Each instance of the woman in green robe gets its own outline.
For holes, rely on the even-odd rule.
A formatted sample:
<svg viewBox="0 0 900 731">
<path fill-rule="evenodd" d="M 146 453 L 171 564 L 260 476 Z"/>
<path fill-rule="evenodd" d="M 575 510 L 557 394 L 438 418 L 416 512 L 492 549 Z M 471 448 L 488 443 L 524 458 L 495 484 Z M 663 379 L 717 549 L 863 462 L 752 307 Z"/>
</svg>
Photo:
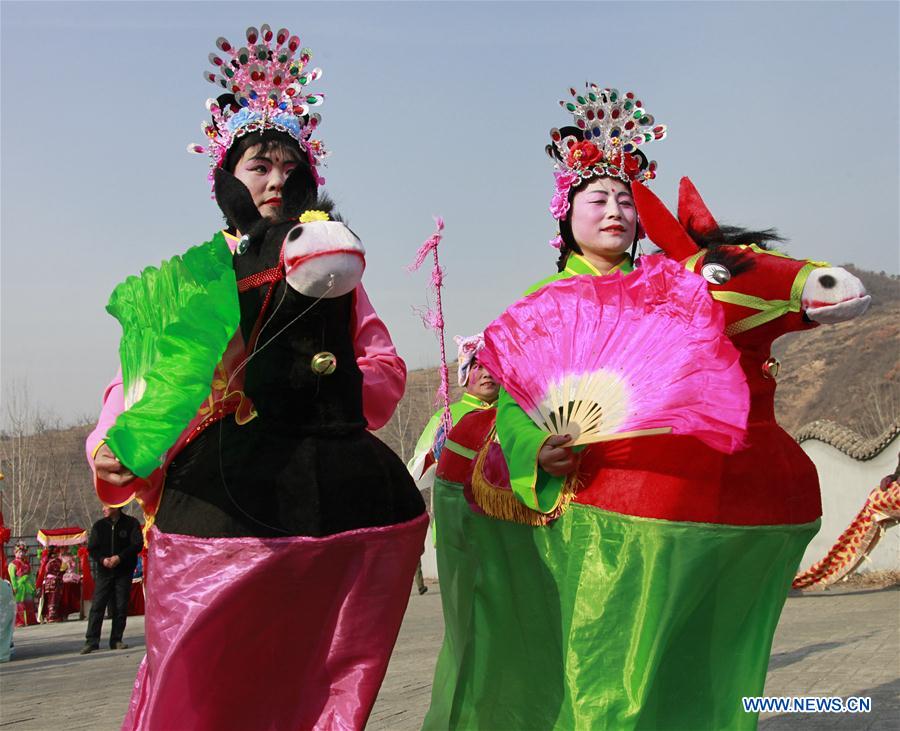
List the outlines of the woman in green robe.
<svg viewBox="0 0 900 731">
<path fill-rule="evenodd" d="M 438 536 L 438 564 L 446 626 L 425 729 L 684 729 L 755 728 L 757 715 L 743 712 L 741 697 L 762 695 L 772 636 L 788 587 L 805 546 L 817 528 L 815 517 L 797 525 L 737 525 L 716 516 L 710 505 L 720 493 L 725 456 L 689 437 L 665 435 L 593 445 L 577 455 L 564 438 L 541 431 L 505 391 L 501 391 L 494 430 L 479 414 L 464 418 L 449 436 L 435 486 L 435 514 L 443 529 Z M 641 234 L 631 190 L 652 176 L 654 166 L 622 141 L 624 124 L 604 124 L 588 139 L 582 126 L 552 132 L 557 164 L 557 194 L 550 209 L 560 224 L 558 273 L 532 286 L 530 292 L 563 277 L 631 270 L 629 251 Z M 591 86 L 570 105 L 577 122 L 603 109 L 605 120 L 648 117 L 632 95 Z M 499 465 L 483 442 L 495 433 L 505 459 Z M 666 130 L 649 119 L 644 133 L 658 139 Z"/>
</svg>

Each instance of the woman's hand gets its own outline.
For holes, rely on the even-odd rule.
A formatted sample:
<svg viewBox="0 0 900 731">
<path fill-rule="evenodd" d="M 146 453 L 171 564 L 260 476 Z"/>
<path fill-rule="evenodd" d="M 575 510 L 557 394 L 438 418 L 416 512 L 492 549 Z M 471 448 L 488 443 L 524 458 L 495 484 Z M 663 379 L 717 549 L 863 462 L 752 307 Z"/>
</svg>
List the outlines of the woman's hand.
<svg viewBox="0 0 900 731">
<path fill-rule="evenodd" d="M 106 444 L 104 444 L 98 450 L 94 459 L 95 472 L 98 479 L 116 486 L 124 486 L 133 480 L 135 475 L 121 464 Z"/>
<path fill-rule="evenodd" d="M 575 469 L 577 459 L 571 448 L 563 448 L 562 445 L 566 444 L 572 440 L 569 435 L 554 435 L 547 439 L 538 454 L 538 465 L 546 472 L 555 477 L 564 477 Z"/>
</svg>

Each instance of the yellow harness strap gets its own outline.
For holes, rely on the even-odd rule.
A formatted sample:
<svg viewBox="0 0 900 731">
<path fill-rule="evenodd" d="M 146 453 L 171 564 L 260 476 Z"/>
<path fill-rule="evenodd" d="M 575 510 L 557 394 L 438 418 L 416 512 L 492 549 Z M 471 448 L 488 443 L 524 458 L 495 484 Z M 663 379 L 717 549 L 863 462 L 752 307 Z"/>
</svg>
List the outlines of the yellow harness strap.
<svg viewBox="0 0 900 731">
<path fill-rule="evenodd" d="M 799 270 L 792 284 L 789 300 L 767 300 L 735 291 L 711 291 L 712 297 L 719 301 L 759 311 L 726 326 L 725 335 L 731 337 L 776 319 L 789 312 L 799 312 L 801 308 L 800 298 L 808 277 L 814 269 L 829 265 L 824 262 L 808 262 Z M 683 263 L 688 270 L 693 271 L 699 259 L 705 255 L 707 251 L 699 251 Z M 740 247 L 749 248 L 757 253 L 790 258 L 781 253 L 768 251 L 755 245 Z"/>
</svg>

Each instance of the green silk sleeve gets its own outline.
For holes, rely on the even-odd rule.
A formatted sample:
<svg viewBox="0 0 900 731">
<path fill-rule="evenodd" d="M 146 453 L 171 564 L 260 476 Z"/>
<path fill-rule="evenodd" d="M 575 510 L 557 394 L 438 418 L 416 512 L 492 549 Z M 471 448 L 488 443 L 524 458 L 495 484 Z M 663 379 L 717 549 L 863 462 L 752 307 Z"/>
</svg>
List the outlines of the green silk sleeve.
<svg viewBox="0 0 900 731">
<path fill-rule="evenodd" d="M 440 422 L 443 409 L 436 411 L 432 416 L 427 423 L 415 446 L 413 455 L 407 464 L 408 469 L 411 471 L 416 463 L 421 457 L 425 453 L 431 450 Z"/>
<path fill-rule="evenodd" d="M 137 277 L 129 277 L 114 290 L 106 310 L 122 324 L 123 332 L 120 348 L 126 407 L 107 434 L 107 444 L 121 463 L 139 477 L 146 477 L 156 469 L 209 393 L 214 370 L 239 325 L 240 313 L 231 251 L 219 232 L 213 239 L 165 262 L 159 267 L 148 267 Z"/>
<path fill-rule="evenodd" d="M 496 432 L 509 469 L 512 492 L 528 507 L 547 514 L 555 510 L 559 503 L 565 478 L 551 476 L 538 466 L 538 453 L 550 434 L 540 429 L 505 390 L 501 388 L 497 407 Z"/>
</svg>

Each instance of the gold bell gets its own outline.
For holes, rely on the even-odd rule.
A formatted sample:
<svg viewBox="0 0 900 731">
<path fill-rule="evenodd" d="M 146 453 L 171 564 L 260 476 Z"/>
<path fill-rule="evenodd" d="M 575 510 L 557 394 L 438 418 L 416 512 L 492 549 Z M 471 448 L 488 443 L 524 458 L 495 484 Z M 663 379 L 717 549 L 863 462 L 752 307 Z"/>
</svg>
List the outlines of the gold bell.
<svg viewBox="0 0 900 731">
<path fill-rule="evenodd" d="M 311 363 L 311 370 L 318 375 L 331 375 L 336 369 L 337 361 L 335 355 L 326 351 L 315 354 L 312 358 Z"/>
<path fill-rule="evenodd" d="M 773 380 L 777 379 L 780 369 L 780 363 L 777 358 L 769 357 L 762 366 L 763 376 Z"/>
</svg>

